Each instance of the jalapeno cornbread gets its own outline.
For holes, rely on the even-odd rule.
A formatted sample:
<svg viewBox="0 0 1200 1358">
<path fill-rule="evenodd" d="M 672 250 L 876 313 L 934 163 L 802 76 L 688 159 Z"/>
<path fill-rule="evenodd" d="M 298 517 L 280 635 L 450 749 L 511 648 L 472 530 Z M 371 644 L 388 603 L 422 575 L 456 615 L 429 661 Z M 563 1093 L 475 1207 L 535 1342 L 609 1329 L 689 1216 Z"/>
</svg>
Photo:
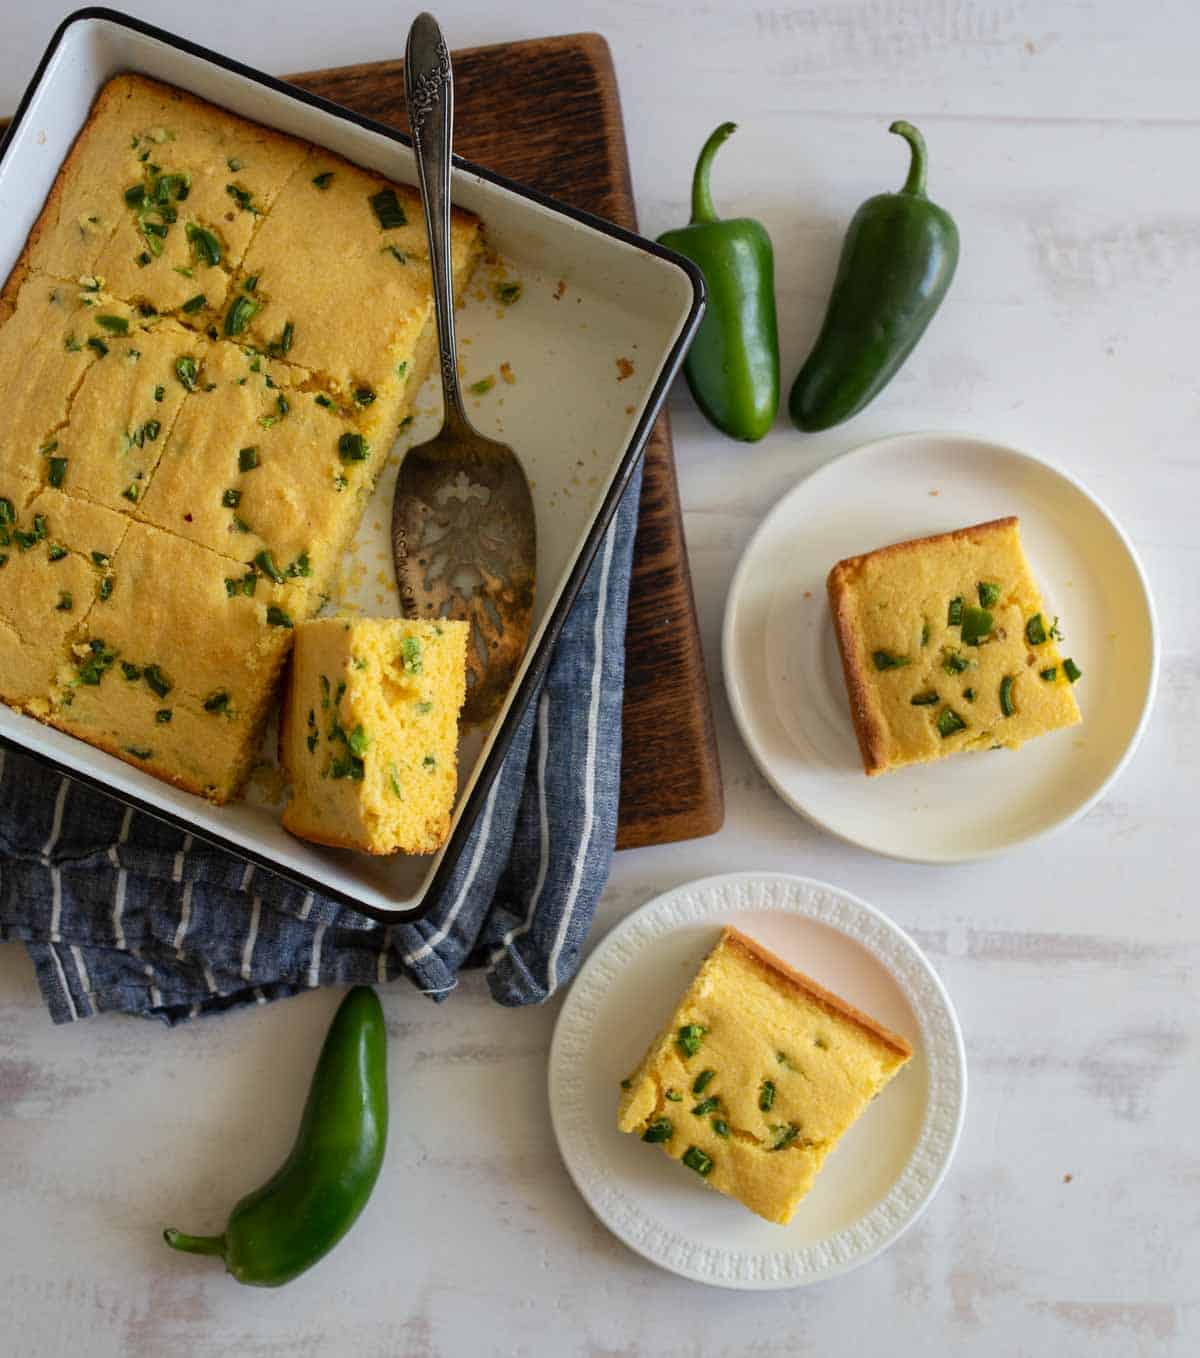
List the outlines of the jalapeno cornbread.
<svg viewBox="0 0 1200 1358">
<path fill-rule="evenodd" d="M 0 448 L 0 697 L 186 789 L 223 801 L 237 794 L 252 760 L 296 627 L 321 606 L 395 435 L 407 419 L 434 349 L 432 291 L 418 194 L 301 140 L 278 134 L 153 80 L 122 74 L 103 88 L 0 295 L 0 374 L 7 396 Z M 483 246 L 477 218 L 455 210 L 452 232 L 454 274 L 461 293 Z M 443 819 L 441 777 L 428 780 L 431 826 Z"/>
<path fill-rule="evenodd" d="M 457 787 L 458 718 L 465 695 L 465 654 L 469 629 L 466 622 L 328 618 L 306 622 L 297 629 L 281 735 L 282 756 L 292 782 L 292 796 L 283 814 L 283 826 L 303 838 L 377 854 L 434 852 L 447 836 Z"/>
<path fill-rule="evenodd" d="M 904 542 L 839 562 L 828 575 L 828 592 L 856 734 L 866 774 L 873 776 L 912 763 L 929 761 L 961 751 L 1019 747 L 1025 741 L 1082 720 L 1072 687 L 1081 675 L 1072 658 L 1060 655 L 1058 619 L 1047 616 L 1021 546 L 1018 519 L 1010 517 L 930 537 Z"/>
<path fill-rule="evenodd" d="M 639 1135 L 690 1169 L 709 1186 L 732 1197 L 772 1223 L 787 1224 L 829 1154 L 875 1096 L 911 1057 L 911 1045 L 787 965 L 737 929 L 726 928 L 670 1019 L 632 1075 L 623 1082 L 618 1112 L 618 1130 Z"/>
</svg>

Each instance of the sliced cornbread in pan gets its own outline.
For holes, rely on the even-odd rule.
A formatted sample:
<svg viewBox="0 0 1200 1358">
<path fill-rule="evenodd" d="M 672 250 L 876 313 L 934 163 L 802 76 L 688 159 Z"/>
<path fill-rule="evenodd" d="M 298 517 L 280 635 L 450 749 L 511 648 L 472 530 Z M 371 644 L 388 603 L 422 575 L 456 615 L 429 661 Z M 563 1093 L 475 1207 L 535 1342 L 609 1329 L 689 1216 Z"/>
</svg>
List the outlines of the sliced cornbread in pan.
<svg viewBox="0 0 1200 1358">
<path fill-rule="evenodd" d="M 0 295 L 0 376 L 7 393 L 6 426 L 0 433 L 0 511 L 11 545 L 8 580 L 22 585 L 0 608 L 0 696 L 172 782 L 222 802 L 235 794 L 252 758 L 295 625 L 318 608 L 434 351 L 431 288 L 418 195 L 295 138 L 283 136 L 156 81 L 122 74 L 103 88 Z M 454 214 L 454 257 L 460 294 L 482 247 L 478 220 Z M 84 528 L 113 510 L 108 536 Z"/>
<path fill-rule="evenodd" d="M 111 597 L 91 609 L 61 666 L 49 716 L 50 722 L 172 783 L 220 802 L 234 794 L 247 772 L 303 600 L 303 592 L 294 581 L 281 585 L 241 563 L 142 523 L 132 523 L 113 559 Z"/>
<path fill-rule="evenodd" d="M 669 1020 L 623 1088 L 618 1109 L 618 1130 L 640 1135 L 695 1172 L 706 1184 L 736 1199 L 766 1220 L 786 1225 L 840 1138 L 912 1054 L 910 1044 L 795 970 L 738 930 L 727 927 Z"/>
<path fill-rule="evenodd" d="M 448 832 L 457 785 L 458 718 L 465 694 L 465 660 L 468 626 L 465 622 L 330 618 L 304 623 L 297 631 L 281 738 L 283 761 L 292 781 L 292 797 L 283 815 L 283 826 L 303 838 L 377 854 L 433 852 L 442 845 Z"/>
<path fill-rule="evenodd" d="M 1018 519 L 1010 517 L 892 546 L 841 561 L 829 572 L 828 591 L 854 725 L 866 773 L 872 775 L 961 751 L 1019 747 L 1025 741 L 1081 720 L 1072 687 L 1080 671 L 1059 653 L 1057 619 L 1047 617 L 1021 546 Z"/>
</svg>

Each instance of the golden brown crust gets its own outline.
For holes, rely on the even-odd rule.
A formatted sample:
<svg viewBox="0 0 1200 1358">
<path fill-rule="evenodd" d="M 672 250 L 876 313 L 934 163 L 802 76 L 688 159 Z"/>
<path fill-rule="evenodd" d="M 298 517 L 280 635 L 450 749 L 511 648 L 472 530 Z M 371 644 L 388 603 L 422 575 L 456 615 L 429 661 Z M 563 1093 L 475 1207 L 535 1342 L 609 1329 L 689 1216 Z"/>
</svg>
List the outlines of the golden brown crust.
<svg viewBox="0 0 1200 1358">
<path fill-rule="evenodd" d="M 793 968 L 760 944 L 732 926 L 725 926 L 722 935 L 722 943 L 771 973 L 790 987 L 800 991 L 834 1015 L 849 1021 L 898 1054 L 906 1062 L 912 1055 L 913 1049 L 907 1040 L 889 1030 L 867 1015 L 823 987 L 806 975 Z"/>
<path fill-rule="evenodd" d="M 827 592 L 846 685 L 851 716 L 865 771 L 868 776 L 877 776 L 889 768 L 885 729 L 873 699 L 873 688 L 860 651 L 852 604 L 852 589 L 866 561 L 915 554 L 949 542 L 964 540 L 975 542 L 982 535 L 1005 532 L 1019 527 L 1019 519 L 1014 515 L 951 531 L 903 541 L 841 560 L 831 569 L 827 578 Z"/>
</svg>

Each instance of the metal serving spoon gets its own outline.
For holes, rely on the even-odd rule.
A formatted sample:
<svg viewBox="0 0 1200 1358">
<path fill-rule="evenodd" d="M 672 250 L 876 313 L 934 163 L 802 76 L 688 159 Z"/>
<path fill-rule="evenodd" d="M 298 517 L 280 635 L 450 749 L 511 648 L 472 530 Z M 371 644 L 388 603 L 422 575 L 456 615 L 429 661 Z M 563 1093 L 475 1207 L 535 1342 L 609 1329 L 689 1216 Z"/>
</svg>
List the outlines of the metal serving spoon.
<svg viewBox="0 0 1200 1358">
<path fill-rule="evenodd" d="M 464 721 L 486 722 L 501 706 L 526 649 L 532 619 L 536 557 L 535 516 L 528 483 L 517 456 L 510 447 L 482 436 L 472 427 L 463 405 L 457 368 L 450 242 L 450 185 L 453 90 L 449 53 L 436 19 L 424 12 L 411 24 L 405 59 L 406 97 L 428 234 L 445 411 L 443 428 L 432 441 L 409 449 L 399 469 L 392 514 L 393 553 L 403 609 L 407 617 L 464 619 L 471 623 Z"/>
</svg>

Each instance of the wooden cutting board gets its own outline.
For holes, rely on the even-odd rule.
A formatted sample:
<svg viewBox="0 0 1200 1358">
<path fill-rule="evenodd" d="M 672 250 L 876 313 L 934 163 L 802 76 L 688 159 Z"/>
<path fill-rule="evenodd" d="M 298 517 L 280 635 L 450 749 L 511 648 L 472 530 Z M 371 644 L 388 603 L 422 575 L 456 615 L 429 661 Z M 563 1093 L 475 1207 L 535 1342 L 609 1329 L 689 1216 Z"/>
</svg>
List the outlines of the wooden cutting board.
<svg viewBox="0 0 1200 1358">
<path fill-rule="evenodd" d="M 664 410 L 648 440 L 629 606 L 618 849 L 673 842 L 716 832 L 725 818 L 723 790 L 684 536 L 669 422 Z M 619 96 L 609 46 L 599 34 L 577 34 L 468 49 L 453 53 L 456 94 L 455 150 L 464 157 L 628 228 L 637 226 Z M 392 60 L 285 77 L 295 84 L 407 132 L 402 61 Z"/>
</svg>

